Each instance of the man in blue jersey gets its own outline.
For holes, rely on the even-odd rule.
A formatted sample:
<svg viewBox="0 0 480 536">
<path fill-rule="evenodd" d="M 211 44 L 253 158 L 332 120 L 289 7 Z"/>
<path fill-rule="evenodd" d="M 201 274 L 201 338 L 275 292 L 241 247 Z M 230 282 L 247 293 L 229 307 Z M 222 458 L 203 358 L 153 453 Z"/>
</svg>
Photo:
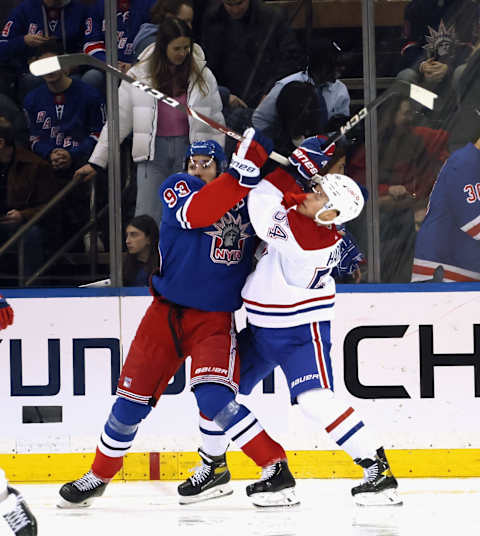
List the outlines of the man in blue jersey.
<svg viewBox="0 0 480 536">
<path fill-rule="evenodd" d="M 2 527 L 7 526 L 9 535 L 28 536 L 37 536 L 37 523 L 35 518 L 19 491 L 9 485 L 4 472 L 0 467 L 0 515 L 3 519 Z M 3 296 L 0 296 L 0 331 L 13 324 L 14 314 L 13 310 Z"/>
<path fill-rule="evenodd" d="M 32 151 L 51 163 L 54 173 L 60 184 L 64 185 L 72 179 L 76 170 L 85 164 L 93 151 L 106 118 L 104 97 L 93 87 L 76 78 L 70 76 L 62 69 L 42 77 L 44 81 L 39 87 L 28 93 L 24 101 L 24 107 L 28 115 L 29 123 L 30 140 Z M 81 182 L 64 200 L 62 208 L 62 227 L 63 239 L 67 239 L 88 221 L 90 196 L 89 186 Z M 50 40 L 35 49 L 34 58 L 41 59 L 61 53 L 55 40 Z M 98 198 L 105 197 L 100 180 L 97 190 Z M 89 249 L 88 240 L 84 246 Z"/>
<path fill-rule="evenodd" d="M 426 216 L 417 234 L 412 272 L 412 281 L 465 282 L 480 281 L 480 138 L 474 143 L 469 143 L 452 154 L 442 168 L 431 192 Z M 478 116 L 478 110 L 472 110 L 473 114 Z"/>
<path fill-rule="evenodd" d="M 295 481 L 289 470 L 284 449 L 269 437 L 251 412 L 235 400 L 239 379 L 239 365 L 233 314 L 241 305 L 240 291 L 251 268 L 255 236 L 249 220 L 245 198 L 260 180 L 260 170 L 272 149 L 272 142 L 250 128 L 233 155 L 229 168 L 221 174 L 225 158 L 222 148 L 214 141 L 194 142 L 187 152 L 187 172 L 171 175 L 159 189 L 163 209 L 160 233 L 160 270 L 152 276 L 153 301 L 139 325 L 118 382 L 117 397 L 100 438 L 92 468 L 82 477 L 61 487 L 59 507 L 87 507 L 95 496 L 102 495 L 107 484 L 122 467 L 123 457 L 131 446 L 141 421 L 148 415 L 187 356 L 191 356 L 191 384 L 201 415 L 215 424 L 264 471 L 263 479 L 247 487 L 247 493 L 258 506 L 288 506 L 297 503 L 294 491 Z M 212 490 L 212 497 L 231 493 L 228 484 L 230 477 L 223 454 L 205 458 L 209 479 L 202 479 L 203 491 Z M 188 502 L 197 491 L 186 485 L 182 491 L 182 502 Z"/>
</svg>

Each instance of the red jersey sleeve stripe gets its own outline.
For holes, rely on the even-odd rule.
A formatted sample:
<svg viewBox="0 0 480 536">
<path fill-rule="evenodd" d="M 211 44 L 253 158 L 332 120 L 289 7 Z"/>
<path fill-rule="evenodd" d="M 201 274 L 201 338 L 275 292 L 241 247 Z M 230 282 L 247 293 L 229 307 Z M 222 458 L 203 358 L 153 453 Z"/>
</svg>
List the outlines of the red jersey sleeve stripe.
<svg viewBox="0 0 480 536">
<path fill-rule="evenodd" d="M 191 201 L 186 212 L 185 221 L 189 224 L 190 228 L 199 228 L 209 226 L 216 222 L 229 210 L 245 197 L 251 189 L 241 186 L 233 176 L 225 172 L 211 182 L 200 189 Z"/>
</svg>

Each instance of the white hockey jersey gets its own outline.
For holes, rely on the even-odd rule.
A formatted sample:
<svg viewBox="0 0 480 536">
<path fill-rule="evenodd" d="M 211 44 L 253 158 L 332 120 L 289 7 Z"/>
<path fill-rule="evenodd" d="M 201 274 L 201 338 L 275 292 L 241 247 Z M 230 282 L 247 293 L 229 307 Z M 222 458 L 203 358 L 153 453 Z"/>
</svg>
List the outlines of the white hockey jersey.
<svg viewBox="0 0 480 536">
<path fill-rule="evenodd" d="M 330 273 L 333 267 L 339 262 L 342 238 L 334 226 L 318 226 L 310 219 L 300 214 L 292 207 L 288 208 L 284 200 L 284 192 L 302 193 L 301 189 L 289 173 L 279 168 L 269 175 L 254 189 L 250 193 L 248 199 L 248 208 L 252 224 L 258 236 L 264 241 L 262 253 L 255 270 L 250 274 L 242 290 L 242 296 L 246 309 L 248 321 L 254 325 L 262 327 L 289 327 L 319 321 L 331 320 L 334 315 L 335 291 L 335 282 Z"/>
</svg>

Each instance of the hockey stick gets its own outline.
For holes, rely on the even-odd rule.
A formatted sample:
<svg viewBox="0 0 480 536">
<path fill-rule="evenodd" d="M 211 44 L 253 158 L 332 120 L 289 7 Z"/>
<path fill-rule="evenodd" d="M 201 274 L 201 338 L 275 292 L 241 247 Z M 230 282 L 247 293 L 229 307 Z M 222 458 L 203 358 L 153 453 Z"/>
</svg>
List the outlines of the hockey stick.
<svg viewBox="0 0 480 536">
<path fill-rule="evenodd" d="M 98 59 L 82 53 L 48 57 L 30 63 L 30 72 L 36 76 L 42 76 L 61 69 L 68 69 L 81 65 L 87 65 L 112 74 L 129 83 L 160 101 L 172 107 L 182 110 L 187 114 L 216 130 L 238 141 L 243 141 L 242 135 L 215 121 L 142 82 L 138 81 L 114 67 Z M 421 87 L 401 80 L 396 80 L 391 88 L 375 99 L 348 120 L 346 124 L 341 127 L 339 132 L 332 135 L 326 142 L 326 151 L 336 142 L 351 130 L 371 112 L 392 96 L 397 95 L 403 95 L 412 99 L 426 107 L 433 109 L 436 94 Z M 273 151 L 268 157 L 284 166 L 289 166 L 289 159 Z"/>
<path fill-rule="evenodd" d="M 98 59 L 82 53 L 76 53 L 50 57 L 37 60 L 31 63 L 29 68 L 31 73 L 36 76 L 42 76 L 63 69 L 68 69 L 81 65 L 88 65 L 103 71 L 112 73 L 115 76 L 148 94 L 157 100 L 172 107 L 183 111 L 188 115 L 200 121 L 214 129 L 238 141 L 242 141 L 244 139 L 242 135 L 236 132 L 187 106 L 142 82 L 137 80 L 118 69 Z M 289 162 L 287 158 L 273 151 L 269 156 L 269 158 L 284 166 L 288 166 Z"/>
<path fill-rule="evenodd" d="M 415 101 L 432 110 L 434 107 L 434 102 L 438 95 L 417 85 L 401 80 L 395 80 L 391 87 L 364 107 L 347 121 L 345 125 L 341 126 L 338 132 L 329 137 L 323 150 L 327 152 L 329 148 L 357 125 L 361 121 L 365 119 L 367 115 L 377 108 L 387 100 L 393 96 L 403 95 Z"/>
</svg>

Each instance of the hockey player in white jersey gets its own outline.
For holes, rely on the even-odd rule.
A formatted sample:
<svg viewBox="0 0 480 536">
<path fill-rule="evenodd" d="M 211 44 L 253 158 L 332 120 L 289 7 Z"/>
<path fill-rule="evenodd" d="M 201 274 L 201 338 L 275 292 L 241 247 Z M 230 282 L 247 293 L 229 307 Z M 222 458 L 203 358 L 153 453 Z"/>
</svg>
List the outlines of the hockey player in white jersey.
<svg viewBox="0 0 480 536">
<path fill-rule="evenodd" d="M 9 485 L 4 472 L 0 467 L 0 535 L 31 536 L 37 536 L 37 524 L 36 520 L 22 496 L 18 490 Z M 0 330 L 5 329 L 14 322 L 14 314 L 13 310 L 3 296 L 0 296 Z"/>
<path fill-rule="evenodd" d="M 290 390 L 292 404 L 298 404 L 304 413 L 318 422 L 332 438 L 364 470 L 365 480 L 351 490 L 355 503 L 361 505 L 400 505 L 402 501 L 397 492 L 397 482 L 391 471 L 381 443 L 370 436 L 362 419 L 350 404 L 334 397 L 330 350 L 330 323 L 334 315 L 335 285 L 331 272 L 338 265 L 347 266 L 352 249 L 350 241 L 336 228 L 358 216 L 364 204 L 362 192 L 353 179 L 335 172 L 343 171 L 344 157 L 337 161 L 322 151 L 322 137 L 307 138 L 289 157 L 291 165 L 288 169 L 278 168 L 262 180 L 256 190 L 250 193 L 248 201 L 249 214 L 256 233 L 263 241 L 258 263 L 243 287 L 242 296 L 247 313 L 247 328 L 239 333 L 241 365 L 240 393 L 247 394 L 278 365 L 283 370 Z M 178 487 L 181 496 L 187 488 L 191 501 L 203 500 L 202 481 L 214 478 L 206 458 L 221 456 L 229 445 L 217 426 L 200 415 L 201 449 L 203 464 L 192 477 Z M 254 484 L 257 497 L 261 498 L 260 488 L 270 491 L 270 475 L 264 475 L 262 480 Z"/>
</svg>

